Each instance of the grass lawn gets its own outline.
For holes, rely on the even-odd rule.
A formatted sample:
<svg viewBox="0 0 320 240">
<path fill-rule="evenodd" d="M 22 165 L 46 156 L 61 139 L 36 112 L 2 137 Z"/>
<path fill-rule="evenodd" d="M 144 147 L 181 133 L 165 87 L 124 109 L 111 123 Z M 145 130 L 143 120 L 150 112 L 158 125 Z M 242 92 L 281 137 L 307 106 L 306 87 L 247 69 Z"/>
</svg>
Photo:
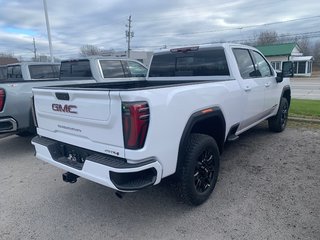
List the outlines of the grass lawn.
<svg viewBox="0 0 320 240">
<path fill-rule="evenodd" d="M 305 117 L 310 118 L 320 119 L 320 100 L 305 100 L 295 99 L 291 99 L 291 103 L 289 112 L 289 116 L 296 117 Z"/>
</svg>

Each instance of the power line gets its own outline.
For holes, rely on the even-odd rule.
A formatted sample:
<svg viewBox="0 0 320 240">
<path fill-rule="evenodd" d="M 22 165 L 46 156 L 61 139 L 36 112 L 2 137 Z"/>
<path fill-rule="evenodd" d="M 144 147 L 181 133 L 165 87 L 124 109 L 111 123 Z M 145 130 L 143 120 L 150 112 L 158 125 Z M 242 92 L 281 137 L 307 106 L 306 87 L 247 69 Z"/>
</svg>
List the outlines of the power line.
<svg viewBox="0 0 320 240">
<path fill-rule="evenodd" d="M 288 38 L 288 42 L 290 39 L 291 41 L 293 40 L 305 38 L 309 39 L 313 38 L 317 38 L 320 37 L 320 31 L 315 31 L 313 32 L 294 33 L 288 34 L 282 34 L 278 35 L 279 40 L 280 39 L 284 39 Z M 220 41 L 209 41 L 211 42 L 194 43 L 174 44 L 166 44 L 167 47 L 176 47 L 190 45 L 204 45 L 218 43 L 222 42 Z M 256 41 L 256 38 L 254 37 L 250 38 L 244 39 L 239 39 L 227 40 L 223 42 L 238 43 L 244 43 L 244 42 L 248 43 Z M 156 45 L 158 46 L 153 45 L 153 46 L 148 45 L 142 46 L 135 46 L 133 47 L 137 49 L 150 48 L 159 48 L 163 47 L 163 43 L 162 45 Z"/>
<path fill-rule="evenodd" d="M 307 17 L 294 19 L 289 20 L 279 21 L 261 24 L 258 24 L 240 27 L 230 28 L 221 29 L 217 30 L 213 30 L 194 32 L 176 33 L 170 33 L 162 34 L 152 35 L 152 37 L 161 37 L 169 35 L 177 36 L 184 35 L 195 35 L 200 34 L 213 33 L 226 31 L 239 30 L 250 28 L 258 27 L 263 26 L 268 26 L 277 24 L 281 24 L 291 22 L 298 21 L 307 20 L 315 18 L 320 18 L 320 15 L 318 16 Z"/>
</svg>

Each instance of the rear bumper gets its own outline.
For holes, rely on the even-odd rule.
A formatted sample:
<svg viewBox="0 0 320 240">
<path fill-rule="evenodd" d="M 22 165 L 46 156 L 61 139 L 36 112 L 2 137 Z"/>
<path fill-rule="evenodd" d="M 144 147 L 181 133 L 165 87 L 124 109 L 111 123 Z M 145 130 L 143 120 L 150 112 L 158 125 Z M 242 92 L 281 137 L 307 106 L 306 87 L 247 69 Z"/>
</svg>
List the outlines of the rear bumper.
<svg viewBox="0 0 320 240">
<path fill-rule="evenodd" d="M 159 162 L 154 159 L 149 159 L 140 163 L 134 164 L 129 164 L 125 159 L 95 152 L 62 143 L 46 138 L 38 136 L 32 139 L 32 143 L 35 147 L 36 151 L 36 157 L 57 167 L 69 172 L 119 191 L 129 192 L 138 190 L 159 183 L 162 176 L 162 168 Z M 76 161 L 74 158 L 81 159 L 81 161 Z"/>
<path fill-rule="evenodd" d="M 0 118 L 0 133 L 5 133 L 18 131 L 17 130 L 18 125 L 16 120 L 10 117 L 5 117 L 7 118 Z"/>
</svg>

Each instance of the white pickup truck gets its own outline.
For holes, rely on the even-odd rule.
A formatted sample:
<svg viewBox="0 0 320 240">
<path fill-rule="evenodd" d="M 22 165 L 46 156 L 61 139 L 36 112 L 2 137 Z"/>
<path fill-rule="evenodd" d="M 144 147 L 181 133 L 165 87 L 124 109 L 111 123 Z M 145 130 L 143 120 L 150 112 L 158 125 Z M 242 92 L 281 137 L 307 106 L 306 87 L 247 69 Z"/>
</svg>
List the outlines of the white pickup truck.
<svg viewBox="0 0 320 240">
<path fill-rule="evenodd" d="M 215 44 L 217 45 L 187 47 L 161 51 L 154 54 L 146 81 L 87 84 L 58 87 L 34 88 L 34 105 L 38 135 L 31 141 L 36 150 L 36 157 L 66 171 L 62 179 L 67 182 L 75 182 L 79 176 L 117 190 L 117 194 L 134 191 L 157 184 L 164 178 L 172 175 L 177 183 L 180 197 L 188 204 L 199 205 L 208 199 L 216 184 L 219 170 L 219 159 L 226 141 L 237 139 L 240 134 L 264 120 L 268 119 L 270 131 L 280 132 L 285 129 L 291 97 L 289 78 L 292 74 L 292 62 L 284 62 L 282 72 L 277 74 L 260 52 L 252 47 L 234 44 Z"/>
</svg>

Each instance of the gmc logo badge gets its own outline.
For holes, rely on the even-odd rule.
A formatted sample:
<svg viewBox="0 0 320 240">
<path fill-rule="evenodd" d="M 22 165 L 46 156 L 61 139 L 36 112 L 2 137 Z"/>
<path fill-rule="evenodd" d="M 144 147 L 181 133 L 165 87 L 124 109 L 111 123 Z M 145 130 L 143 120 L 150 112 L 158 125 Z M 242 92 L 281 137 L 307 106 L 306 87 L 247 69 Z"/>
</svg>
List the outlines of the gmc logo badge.
<svg viewBox="0 0 320 240">
<path fill-rule="evenodd" d="M 77 111 L 74 110 L 77 109 L 77 106 L 73 105 L 66 105 L 56 104 L 52 104 L 52 109 L 53 111 L 62 112 L 77 114 Z"/>
</svg>

